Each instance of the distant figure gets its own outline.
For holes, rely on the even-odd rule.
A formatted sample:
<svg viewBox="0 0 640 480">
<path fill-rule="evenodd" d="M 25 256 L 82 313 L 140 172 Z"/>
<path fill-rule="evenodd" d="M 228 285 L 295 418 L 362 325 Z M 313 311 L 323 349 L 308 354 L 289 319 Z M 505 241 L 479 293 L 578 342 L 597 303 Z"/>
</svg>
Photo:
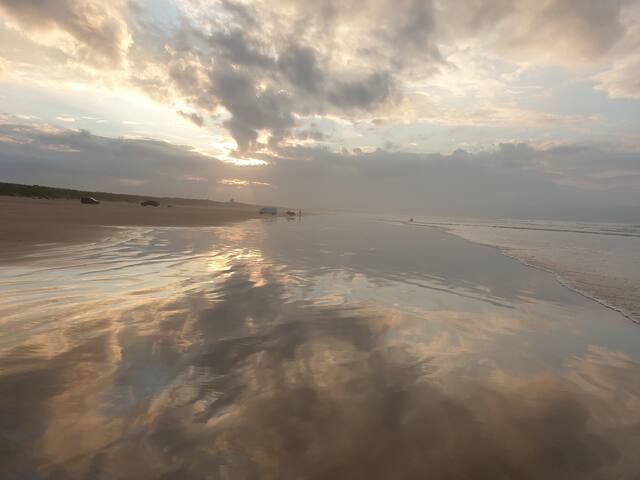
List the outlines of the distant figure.
<svg viewBox="0 0 640 480">
<path fill-rule="evenodd" d="M 413 218 L 410 218 L 409 221 L 410 223 L 413 222 Z"/>
<path fill-rule="evenodd" d="M 302 216 L 302 212 L 300 208 L 298 213 L 299 217 L 301 217 Z"/>
</svg>

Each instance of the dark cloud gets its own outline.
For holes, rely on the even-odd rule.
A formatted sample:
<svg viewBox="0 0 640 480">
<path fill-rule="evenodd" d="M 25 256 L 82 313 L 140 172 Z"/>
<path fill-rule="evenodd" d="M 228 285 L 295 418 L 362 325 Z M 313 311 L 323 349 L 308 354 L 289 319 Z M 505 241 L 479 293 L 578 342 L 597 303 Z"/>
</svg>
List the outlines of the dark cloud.
<svg viewBox="0 0 640 480">
<path fill-rule="evenodd" d="M 288 80 L 298 88 L 308 93 L 316 93 L 322 88 L 324 81 L 324 73 L 320 68 L 318 64 L 316 51 L 311 48 L 292 45 L 281 54 L 278 61 L 278 65 Z"/>
<path fill-rule="evenodd" d="M 188 61 L 183 59 L 178 58 L 169 65 L 168 72 L 169 77 L 179 92 L 186 97 L 191 97 L 203 87 L 199 76 L 200 70 L 197 64 Z"/>
<path fill-rule="evenodd" d="M 330 55 L 337 57 L 346 49 L 350 53 L 359 53 L 359 60 L 364 60 L 367 55 L 399 69 L 403 64 L 440 61 L 440 55 L 436 40 L 437 27 L 436 23 L 437 11 L 432 0 L 377 0 L 373 1 L 355 0 L 315 2 L 311 4 L 302 0 L 280 0 L 279 4 L 288 9 L 291 21 L 297 27 L 291 30 L 297 34 L 294 38 L 301 36 L 321 42 L 324 48 L 329 50 Z M 359 44 L 356 39 L 363 40 Z"/>
<path fill-rule="evenodd" d="M 294 126 L 295 120 L 292 114 L 292 107 L 289 95 L 285 92 L 268 87 L 263 90 L 259 89 L 254 78 L 246 72 L 229 66 L 225 68 L 216 68 L 212 75 L 212 88 L 220 102 L 231 113 L 232 117 L 224 122 L 236 141 L 241 152 L 246 152 L 257 149 L 258 130 L 269 130 L 272 135 L 272 140 L 277 140 L 290 128 Z"/>
<path fill-rule="evenodd" d="M 231 173 L 229 165 L 191 151 L 190 147 L 173 145 L 160 141 L 141 139 L 108 138 L 94 135 L 86 131 L 61 130 L 13 124 L 0 126 L 0 176 L 22 183 L 79 187 L 88 189 L 118 192 L 134 192 L 183 196 L 205 197 L 210 194 L 212 185 L 226 176 L 238 176 Z"/>
<path fill-rule="evenodd" d="M 242 30 L 223 30 L 212 34 L 210 40 L 215 49 L 223 55 L 230 64 L 268 68 L 273 66 L 275 60 L 261 50 L 265 48 L 253 40 L 249 40 L 246 35 Z"/>
<path fill-rule="evenodd" d="M 294 137 L 299 140 L 310 140 L 321 141 L 326 140 L 328 136 L 321 131 L 316 128 L 312 125 L 312 128 L 302 130 L 295 132 Z"/>
<path fill-rule="evenodd" d="M 344 109 L 357 108 L 367 110 L 371 110 L 389 98 L 394 90 L 393 78 L 388 72 L 374 73 L 361 81 L 343 82 L 338 81 L 328 96 L 329 101 L 334 105 Z"/>
<path fill-rule="evenodd" d="M 203 127 L 205 122 L 203 117 L 194 112 L 190 112 L 178 111 L 178 115 L 189 120 L 194 124 L 199 127 Z"/>
<path fill-rule="evenodd" d="M 395 2 L 393 8 L 397 10 L 399 18 L 390 35 L 390 44 L 394 46 L 398 53 L 393 62 L 396 66 L 401 67 L 418 63 L 417 57 L 422 57 L 432 61 L 441 62 L 440 52 L 434 41 L 436 30 L 435 10 L 431 1 L 417 0 L 406 0 L 399 2 Z"/>
<path fill-rule="evenodd" d="M 553 149 L 537 149 L 525 144 L 507 144 L 495 151 L 472 153 L 461 150 L 449 155 L 430 154 L 426 155 L 379 150 L 368 154 L 354 149 L 353 154 L 339 154 L 317 148 L 291 148 L 279 150 L 283 158 L 273 159 L 270 168 L 246 172 L 251 178 L 270 183 L 277 187 L 271 194 L 286 195 L 284 204 L 304 202 L 311 206 L 370 211 L 405 212 L 411 211 L 439 215 L 524 216 L 596 218 L 612 218 L 638 221 L 640 217 L 634 210 L 640 206 L 637 193 L 640 183 L 637 152 L 618 152 L 587 145 L 587 154 Z"/>
<path fill-rule="evenodd" d="M 84 131 L 54 130 L 38 125 L 0 124 L 0 176 L 7 181 L 47 184 L 130 193 L 133 187 L 149 194 L 187 196 L 227 195 L 233 191 L 233 184 L 219 184 L 222 179 L 235 179 L 272 185 L 256 193 L 255 201 L 274 204 L 337 209 L 453 215 L 578 217 L 586 213 L 591 218 L 639 221 L 640 159 L 637 152 L 616 150 L 602 146 L 580 145 L 540 149 L 524 144 L 503 144 L 498 150 L 472 153 L 460 149 L 449 155 L 424 155 L 382 150 L 367 153 L 355 148 L 352 153 L 335 153 L 321 148 L 277 147 L 278 156 L 262 156 L 270 165 L 237 167 L 193 152 L 189 148 L 152 140 L 118 139 L 96 136 Z M 277 128 L 284 128 L 291 123 L 271 116 L 279 100 L 260 98 L 257 103 L 268 113 L 253 110 L 253 103 L 228 104 L 246 124 L 229 125 L 240 139 L 243 134 L 247 139 L 247 149 L 256 141 L 256 130 L 275 122 Z M 247 91 L 255 93 L 251 83 L 244 85 L 235 77 L 228 82 L 239 88 L 225 92 L 231 98 L 242 97 Z M 312 128 L 290 131 L 292 138 L 324 140 L 320 131 Z"/>
</svg>

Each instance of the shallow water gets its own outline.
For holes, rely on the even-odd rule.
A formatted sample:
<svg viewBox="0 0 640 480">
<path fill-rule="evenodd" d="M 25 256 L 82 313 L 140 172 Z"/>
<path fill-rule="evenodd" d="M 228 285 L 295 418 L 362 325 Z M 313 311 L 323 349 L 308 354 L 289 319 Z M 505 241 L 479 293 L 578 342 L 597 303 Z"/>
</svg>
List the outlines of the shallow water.
<svg viewBox="0 0 640 480">
<path fill-rule="evenodd" d="M 563 287 L 551 274 L 527 267 L 495 250 L 440 231 L 353 217 L 317 216 L 299 222 L 258 220 L 217 228 L 127 230 L 103 243 L 54 249 L 24 264 L 0 267 L 0 478 L 184 479 L 195 478 L 637 478 L 640 468 L 640 328 L 614 312 Z"/>
<path fill-rule="evenodd" d="M 491 220 L 432 219 L 424 221 L 417 221 L 412 225 L 443 228 L 450 232 L 475 242 L 497 246 L 507 254 L 528 264 L 555 273 L 562 282 L 570 288 L 624 314 L 627 318 L 640 324 L 640 225 L 574 222 Z"/>
</svg>

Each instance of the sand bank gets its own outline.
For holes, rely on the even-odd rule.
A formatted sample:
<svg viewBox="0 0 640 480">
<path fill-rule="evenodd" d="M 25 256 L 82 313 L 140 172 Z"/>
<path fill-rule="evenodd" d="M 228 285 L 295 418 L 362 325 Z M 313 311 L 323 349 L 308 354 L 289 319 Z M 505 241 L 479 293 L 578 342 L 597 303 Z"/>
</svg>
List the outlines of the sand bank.
<svg viewBox="0 0 640 480">
<path fill-rule="evenodd" d="M 38 248 L 44 248 L 50 244 L 95 241 L 115 233 L 115 229 L 109 227 L 134 226 L 214 226 L 229 222 L 243 220 L 257 216 L 257 209 L 252 207 L 227 207 L 174 206 L 170 209 L 165 205 L 158 207 L 142 207 L 138 204 L 129 203 L 105 202 L 98 205 L 83 205 L 79 201 L 63 200 L 45 200 L 11 197 L 0 197 L 0 261 L 4 262 L 19 259 Z"/>
</svg>

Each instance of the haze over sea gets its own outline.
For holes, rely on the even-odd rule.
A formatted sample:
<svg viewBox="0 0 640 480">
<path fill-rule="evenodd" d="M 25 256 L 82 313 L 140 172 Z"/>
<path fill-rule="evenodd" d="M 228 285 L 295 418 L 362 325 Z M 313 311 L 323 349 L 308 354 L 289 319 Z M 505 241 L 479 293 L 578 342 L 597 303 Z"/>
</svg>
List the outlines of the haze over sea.
<svg viewBox="0 0 640 480">
<path fill-rule="evenodd" d="M 640 328 L 617 312 L 566 288 L 550 273 L 527 266 L 491 247 L 474 243 L 436 228 L 359 215 L 318 215 L 292 221 L 259 219 L 212 228 L 136 228 L 123 230 L 98 243 L 58 247 L 33 253 L 26 262 L 0 266 L 0 445 L 2 478 L 367 478 L 626 478 L 640 466 L 636 453 L 640 447 Z"/>
</svg>

